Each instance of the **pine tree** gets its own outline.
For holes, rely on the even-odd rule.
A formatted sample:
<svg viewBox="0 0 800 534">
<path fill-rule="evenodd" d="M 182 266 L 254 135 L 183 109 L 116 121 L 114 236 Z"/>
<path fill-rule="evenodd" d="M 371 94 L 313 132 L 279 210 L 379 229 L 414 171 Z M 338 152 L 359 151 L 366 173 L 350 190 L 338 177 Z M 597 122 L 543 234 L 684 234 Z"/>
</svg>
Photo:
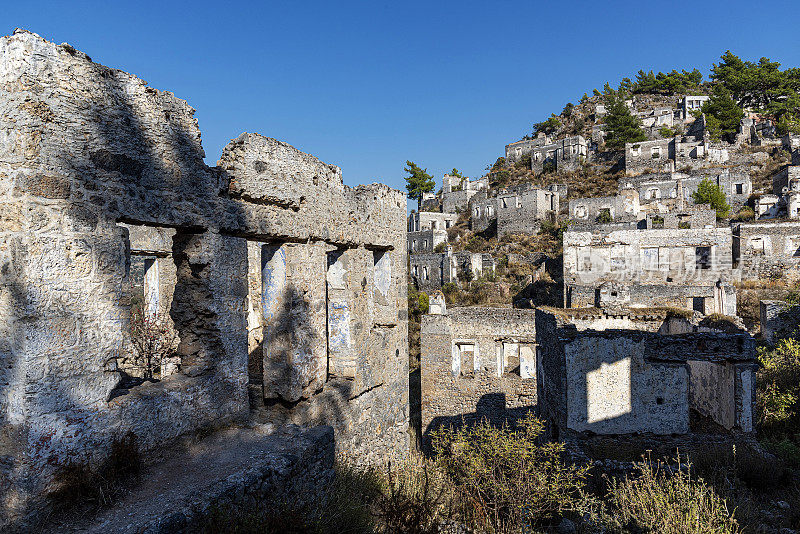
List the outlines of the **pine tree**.
<svg viewBox="0 0 800 534">
<path fill-rule="evenodd" d="M 433 191 L 435 187 L 435 182 L 432 176 L 427 173 L 427 169 L 423 169 L 413 162 L 407 160 L 404 170 L 410 175 L 405 178 L 407 183 L 406 187 L 409 199 L 417 200 L 418 204 L 418 210 L 421 210 L 421 201 L 424 194 Z"/>
<path fill-rule="evenodd" d="M 709 100 L 703 105 L 702 110 L 706 117 L 706 125 L 712 139 L 717 140 L 723 137 L 732 138 L 738 131 L 741 120 L 744 116 L 744 112 L 737 104 L 734 100 L 730 92 L 722 85 L 717 85 L 714 89 L 713 93 Z"/>
<path fill-rule="evenodd" d="M 710 204 L 711 208 L 715 210 L 718 218 L 723 218 L 727 216 L 730 210 L 725 194 L 719 186 L 707 178 L 704 178 L 698 185 L 697 190 L 692 194 L 692 198 L 696 204 Z"/>
<path fill-rule="evenodd" d="M 632 143 L 645 141 L 646 137 L 641 128 L 641 124 L 638 118 L 633 115 L 628 108 L 623 99 L 614 94 L 606 95 L 605 102 L 607 114 L 604 119 L 605 125 L 605 143 L 608 148 L 616 150 L 624 149 L 626 143 Z"/>
</svg>

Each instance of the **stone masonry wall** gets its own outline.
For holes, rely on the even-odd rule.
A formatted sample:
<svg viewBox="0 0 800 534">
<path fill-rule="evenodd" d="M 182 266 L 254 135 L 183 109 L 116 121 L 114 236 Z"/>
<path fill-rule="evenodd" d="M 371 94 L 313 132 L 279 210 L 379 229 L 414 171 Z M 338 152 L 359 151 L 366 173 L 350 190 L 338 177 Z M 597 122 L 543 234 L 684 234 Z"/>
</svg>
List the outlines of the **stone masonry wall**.
<svg viewBox="0 0 800 534">
<path fill-rule="evenodd" d="M 775 222 L 760 221 L 751 223 L 742 223 L 733 227 L 734 243 L 734 257 L 741 272 L 741 280 L 774 279 L 785 279 L 792 282 L 800 280 L 800 222 L 789 221 Z"/>
<path fill-rule="evenodd" d="M 422 428 L 426 445 L 430 433 L 441 425 L 460 424 L 462 420 L 469 422 L 485 417 L 494 422 L 520 417 L 536 406 L 535 332 L 533 311 L 495 308 L 452 308 L 444 315 L 426 315 L 422 317 L 421 334 Z M 468 360 L 462 348 L 473 346 L 472 359 Z"/>
<path fill-rule="evenodd" d="M 624 329 L 605 324 L 608 318 L 602 317 L 590 323 L 575 319 L 569 310 L 536 310 L 537 340 L 542 347 L 538 376 L 542 414 L 561 430 L 568 433 L 619 434 L 637 433 L 664 434 L 685 434 L 691 430 L 690 408 L 698 411 L 728 430 L 736 428 L 745 432 L 752 432 L 752 412 L 754 400 L 755 342 L 748 333 L 725 333 L 687 324 L 684 333 L 653 332 L 649 321 L 644 321 L 641 330 L 634 320 Z"/>
<path fill-rule="evenodd" d="M 113 439 L 133 432 L 141 450 L 151 450 L 192 431 L 244 418 L 248 413 L 248 360 L 263 355 L 248 353 L 247 309 L 253 309 L 248 279 L 248 243 L 317 248 L 318 272 L 325 287 L 326 253 L 342 249 L 355 256 L 347 290 L 352 292 L 350 327 L 356 376 L 341 378 L 307 370 L 325 368 L 327 334 L 301 316 L 316 297 L 303 288 L 290 295 L 291 310 L 320 342 L 299 346 L 293 340 L 277 355 L 264 354 L 265 370 L 282 366 L 287 381 L 299 380 L 295 393 L 264 398 L 262 410 L 288 420 L 312 406 L 325 405 L 305 423 L 330 423 L 336 428 L 337 447 L 370 462 L 403 455 L 408 449 L 408 417 L 405 214 L 405 195 L 381 185 L 345 187 L 339 170 L 276 140 L 246 133 L 227 145 L 217 168 L 207 168 L 193 109 L 170 93 L 156 90 L 130 74 L 99 65 L 67 45 L 57 45 L 22 30 L 0 40 L 0 357 L 0 438 L 7 460 L 2 463 L 2 516 L 26 515 L 31 499 L 48 491 L 55 467 L 67 460 L 92 463 L 101 459 Z M 128 286 L 131 234 L 122 224 L 173 229 L 170 255 L 176 278 L 169 315 L 179 335 L 179 371 L 166 379 L 120 392 L 118 364 L 131 311 L 123 301 L 123 288 Z M 301 252 L 302 263 L 315 256 Z"/>
</svg>

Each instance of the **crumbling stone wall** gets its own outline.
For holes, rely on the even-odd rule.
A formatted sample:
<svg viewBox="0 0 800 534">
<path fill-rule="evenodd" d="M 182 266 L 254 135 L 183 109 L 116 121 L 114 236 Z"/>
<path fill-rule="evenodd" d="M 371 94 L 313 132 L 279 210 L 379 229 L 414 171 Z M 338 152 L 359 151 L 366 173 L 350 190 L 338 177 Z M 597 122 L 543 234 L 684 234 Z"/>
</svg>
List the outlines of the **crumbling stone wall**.
<svg viewBox="0 0 800 534">
<path fill-rule="evenodd" d="M 446 251 L 441 253 L 414 253 L 409 256 L 410 270 L 410 275 L 415 285 L 420 289 L 426 291 L 441 289 L 444 284 L 479 278 L 484 275 L 494 273 L 495 263 L 491 255 L 487 253 L 474 253 L 466 251 L 454 252 L 448 247 Z"/>
<path fill-rule="evenodd" d="M 560 198 L 559 193 L 551 190 L 531 187 L 523 187 L 513 190 L 501 192 L 497 196 L 497 235 L 500 237 L 507 234 L 515 233 L 534 234 L 538 232 L 541 226 L 541 221 L 549 219 L 554 222 L 557 218 L 559 210 Z"/>
<path fill-rule="evenodd" d="M 607 288 L 609 297 L 619 298 L 619 304 L 626 306 L 651 306 L 668 305 L 710 313 L 714 312 L 735 315 L 735 299 L 732 292 L 727 289 L 733 279 L 732 258 L 732 234 L 730 228 L 622 230 L 567 231 L 564 235 L 564 287 L 566 307 L 583 307 L 603 304 L 602 291 Z"/>
<path fill-rule="evenodd" d="M 769 344 L 773 344 L 779 339 L 790 335 L 800 328 L 800 305 L 793 305 L 783 301 L 763 300 L 760 303 L 760 313 L 761 335 L 764 340 Z"/>
<path fill-rule="evenodd" d="M 691 409 L 711 418 L 724 430 L 737 429 L 748 433 L 753 430 L 755 355 L 755 342 L 749 334 L 702 330 L 687 323 L 685 333 L 653 332 L 647 320 L 641 329 L 635 320 L 627 321 L 629 328 L 620 329 L 604 325 L 605 317 L 592 321 L 578 320 L 570 310 L 540 310 L 536 311 L 537 342 L 541 348 L 538 381 L 541 414 L 559 431 L 568 435 L 645 433 L 658 434 L 685 434 L 691 431 Z"/>
<path fill-rule="evenodd" d="M 484 417 L 494 422 L 517 418 L 536 407 L 536 385 L 534 312 L 530 310 L 491 308 L 450 308 L 443 314 L 423 315 L 421 329 L 421 363 L 422 429 L 426 439 L 432 431 L 443 425 L 474 421 Z"/>
<path fill-rule="evenodd" d="M 734 248 L 734 258 L 741 273 L 741 280 L 785 279 L 791 282 L 800 279 L 800 222 L 790 221 L 760 221 L 751 223 L 741 223 L 733 226 Z"/>
<path fill-rule="evenodd" d="M 99 65 L 67 45 L 58 46 L 26 31 L 0 39 L 0 332 L 0 434 L 8 454 L 1 468 L 4 518 L 29 513 L 32 499 L 50 490 L 55 468 L 67 460 L 95 463 L 105 455 L 112 440 L 132 432 L 142 450 L 151 450 L 189 432 L 242 419 L 248 415 L 249 359 L 263 358 L 265 380 L 259 410 L 282 420 L 333 424 L 338 448 L 369 462 L 402 455 L 408 450 L 405 195 L 381 185 L 345 187 L 339 170 L 284 143 L 255 134 L 244 134 L 227 145 L 217 168 L 207 168 L 193 109 L 170 93 L 158 91 L 132 75 Z M 121 391 L 118 361 L 131 315 L 122 290 L 129 284 L 130 253 L 137 245 L 130 226 L 168 229 L 167 244 L 175 275 L 169 315 L 179 336 L 179 371 L 164 380 Z M 248 245 L 253 242 L 287 251 L 287 313 L 296 314 L 285 324 L 302 325 L 306 335 L 283 340 L 285 351 L 248 353 L 248 311 L 254 309 L 249 273 Z M 313 318 L 323 303 L 328 253 L 341 249 L 353 257 L 346 290 L 350 292 L 349 328 L 356 376 L 341 377 L 327 373 L 328 345 L 324 322 Z M 277 366 L 286 372 L 275 388 L 267 387 Z M 305 282 L 299 277 L 311 262 L 315 265 Z M 315 406 L 317 417 L 305 417 L 308 406 Z"/>
</svg>

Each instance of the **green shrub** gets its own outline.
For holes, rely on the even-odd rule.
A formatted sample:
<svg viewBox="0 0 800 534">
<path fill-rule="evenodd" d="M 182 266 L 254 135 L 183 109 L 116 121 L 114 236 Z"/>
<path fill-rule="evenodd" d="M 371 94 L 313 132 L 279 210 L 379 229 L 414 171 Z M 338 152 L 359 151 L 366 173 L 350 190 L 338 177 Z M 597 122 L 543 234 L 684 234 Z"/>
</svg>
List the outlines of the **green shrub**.
<svg viewBox="0 0 800 534">
<path fill-rule="evenodd" d="M 772 351 L 765 347 L 758 347 L 758 357 L 761 367 L 757 383 L 759 387 L 757 399 L 758 418 L 763 430 L 767 432 L 790 432 L 800 427 L 798 419 L 798 402 L 800 390 L 800 340 L 789 338 L 780 340 Z"/>
<path fill-rule="evenodd" d="M 447 247 L 447 242 L 443 242 L 438 244 L 434 247 L 434 252 L 436 253 L 440 253 L 445 252 L 445 251 Z"/>
<path fill-rule="evenodd" d="M 487 248 L 487 243 L 485 239 L 477 235 L 473 235 L 468 241 L 465 247 L 467 251 L 474 252 L 482 252 Z"/>
<path fill-rule="evenodd" d="M 459 287 L 455 283 L 451 282 L 448 282 L 442 285 L 442 292 L 446 295 L 451 295 L 456 293 L 459 291 Z"/>
<path fill-rule="evenodd" d="M 676 131 L 666 126 L 662 126 L 659 131 L 660 135 L 664 138 L 668 138 L 673 137 L 676 135 Z"/>
<path fill-rule="evenodd" d="M 692 193 L 692 198 L 696 204 L 710 204 L 711 208 L 715 210 L 718 218 L 723 218 L 727 216 L 730 210 L 730 206 L 727 202 L 725 193 L 722 190 L 719 185 L 704 177 L 698 185 L 697 190 Z"/>
<path fill-rule="evenodd" d="M 581 495 L 588 468 L 564 464 L 561 459 L 565 446 L 560 443 L 539 443 L 544 424 L 531 414 L 524 418 L 517 429 L 494 427 L 484 420 L 474 425 L 454 429 L 446 428 L 432 433 L 432 446 L 439 465 L 450 478 L 460 506 L 459 512 L 465 521 L 479 532 L 529 531 L 531 527 L 547 524 L 568 511 L 577 509 L 581 502 Z"/>
<path fill-rule="evenodd" d="M 602 521 L 613 531 L 636 532 L 648 532 L 664 534 L 711 534 L 740 532 L 732 512 L 728 510 L 726 501 L 717 495 L 712 488 L 701 479 L 692 477 L 690 465 L 673 472 L 660 463 L 655 466 L 646 461 L 637 465 L 641 475 L 635 478 L 626 476 L 623 480 L 610 479 L 609 506 Z"/>
<path fill-rule="evenodd" d="M 418 299 L 418 307 L 422 315 L 429 313 L 429 298 L 427 294 L 423 292 L 419 292 L 417 297 Z"/>
<path fill-rule="evenodd" d="M 598 223 L 605 224 L 613 222 L 613 217 L 611 214 L 609 209 L 601 209 L 596 219 Z"/>
</svg>

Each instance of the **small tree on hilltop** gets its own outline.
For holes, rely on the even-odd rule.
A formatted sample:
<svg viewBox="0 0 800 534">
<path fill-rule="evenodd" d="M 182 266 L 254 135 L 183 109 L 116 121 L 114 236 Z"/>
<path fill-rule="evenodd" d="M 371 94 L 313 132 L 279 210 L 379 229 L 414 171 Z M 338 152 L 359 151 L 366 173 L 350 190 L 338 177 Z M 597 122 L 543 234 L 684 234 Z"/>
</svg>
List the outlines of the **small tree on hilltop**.
<svg viewBox="0 0 800 534">
<path fill-rule="evenodd" d="M 424 194 L 433 191 L 435 187 L 435 182 L 432 176 L 427 173 L 427 169 L 423 169 L 413 162 L 407 160 L 404 170 L 410 175 L 405 178 L 407 183 L 406 188 L 408 192 L 408 197 L 413 200 L 417 200 L 418 204 L 418 210 L 421 210 L 421 201 Z"/>
<path fill-rule="evenodd" d="M 731 207 L 727 204 L 726 196 L 720 187 L 705 177 L 698 185 L 697 190 L 692 193 L 692 198 L 696 204 L 710 204 L 712 209 L 716 211 L 718 218 L 723 218 L 727 216 Z"/>
<path fill-rule="evenodd" d="M 605 102 L 607 114 L 604 118 L 605 126 L 605 143 L 608 148 L 615 150 L 624 149 L 626 143 L 632 143 L 645 141 L 646 137 L 641 128 L 641 123 L 639 119 L 632 114 L 622 98 L 615 94 L 608 94 L 605 98 Z"/>
<path fill-rule="evenodd" d="M 540 133 L 544 133 L 548 135 L 555 133 L 561 126 L 561 122 L 555 115 L 551 115 L 547 120 L 533 125 L 533 135 L 535 136 Z"/>
<path fill-rule="evenodd" d="M 703 105 L 702 111 L 706 116 L 706 122 L 709 133 L 712 139 L 717 140 L 723 137 L 732 138 L 738 131 L 741 119 L 744 117 L 744 112 L 737 104 L 732 97 L 730 91 L 721 85 L 717 85 L 714 89 L 713 93 L 709 100 Z"/>
</svg>

